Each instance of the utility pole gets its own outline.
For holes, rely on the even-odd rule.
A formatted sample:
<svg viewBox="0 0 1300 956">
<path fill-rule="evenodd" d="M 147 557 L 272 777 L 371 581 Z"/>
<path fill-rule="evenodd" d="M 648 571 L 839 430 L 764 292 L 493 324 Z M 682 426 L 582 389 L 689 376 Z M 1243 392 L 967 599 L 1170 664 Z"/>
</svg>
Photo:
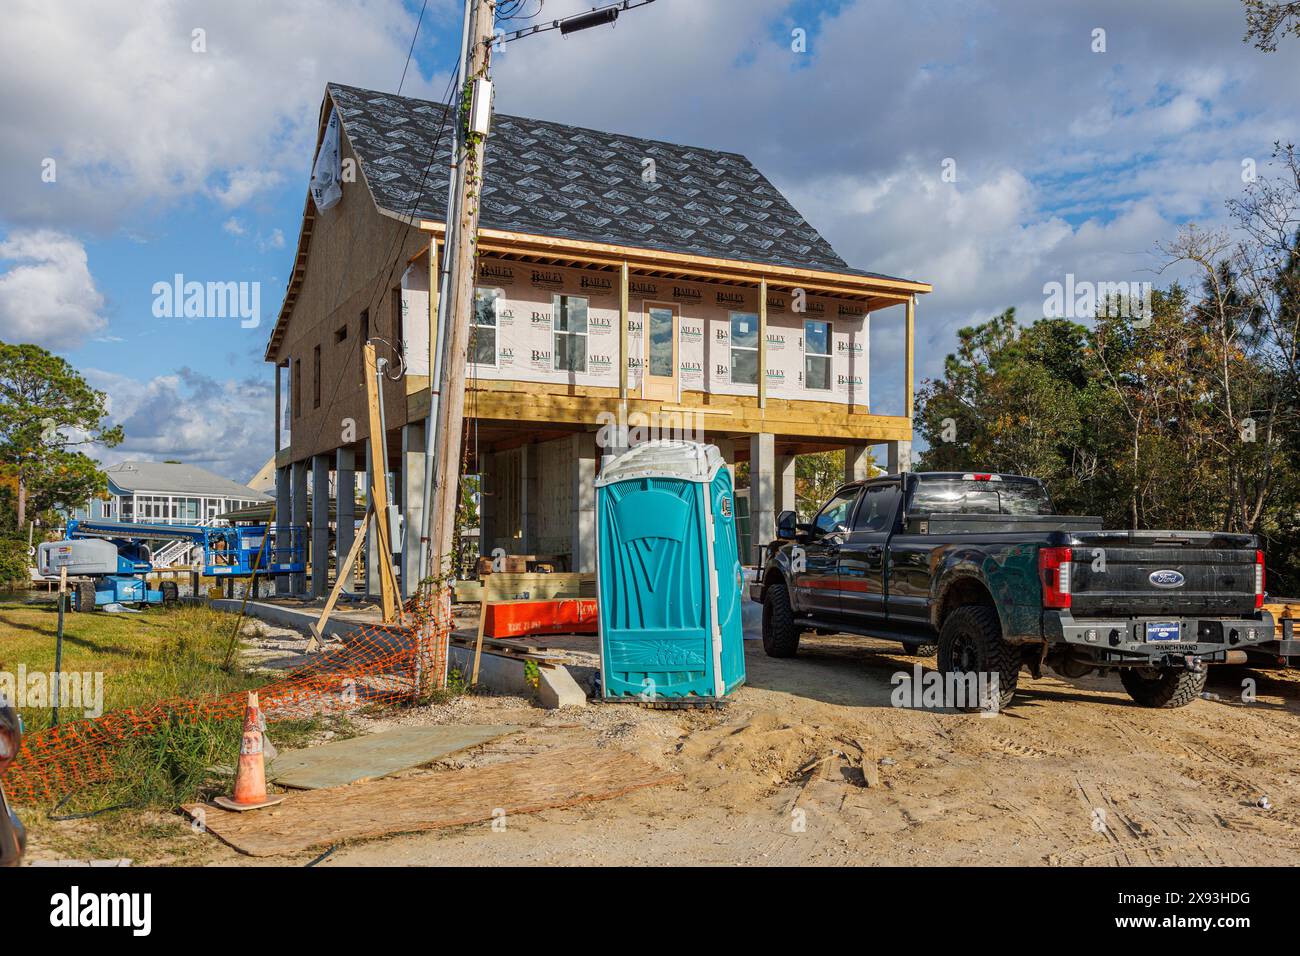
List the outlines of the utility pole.
<svg viewBox="0 0 1300 956">
<path fill-rule="evenodd" d="M 447 637 L 438 633 L 435 623 L 451 626 L 448 579 L 452 561 L 462 459 L 467 354 L 474 303 L 479 209 L 491 104 L 490 58 L 494 42 L 509 42 L 556 28 L 564 35 L 616 22 L 620 12 L 647 5 L 655 0 L 619 0 L 580 14 L 496 37 L 494 32 L 496 0 L 465 0 L 465 46 L 453 120 L 457 123 L 453 147 L 453 170 L 446 221 L 443 271 L 435 333 L 431 338 L 430 425 L 435 425 L 425 453 L 432 458 L 433 481 L 426 480 L 426 504 L 423 517 L 428 548 L 420 563 L 422 579 L 431 578 L 434 585 L 426 591 L 424 620 L 419 624 L 417 681 L 426 685 L 440 669 L 439 681 L 446 681 Z"/>
<path fill-rule="evenodd" d="M 418 564 L 419 582 L 424 582 L 435 565 L 430 544 L 434 524 L 433 507 L 437 462 L 441 454 L 441 443 L 439 431 L 441 387 L 446 346 L 452 267 L 455 245 L 453 232 L 448 228 L 444 233 L 441 255 L 433 265 L 436 272 L 436 281 L 431 281 L 429 289 L 437 294 L 436 314 L 431 316 L 429 365 L 430 371 L 430 408 L 426 418 L 424 497 L 419 533 L 420 555 Z M 457 222 L 457 171 L 460 166 L 463 142 L 461 123 L 451 124 L 451 160 L 447 194 L 445 223 Z M 455 87 L 457 98 L 464 90 L 468 64 L 473 0 L 466 0 Z M 430 255 L 436 257 L 439 245 L 435 240 L 430 246 Z"/>
<path fill-rule="evenodd" d="M 461 467 L 467 357 L 476 274 L 476 248 L 486 140 L 491 107 L 490 58 L 494 30 L 495 0 L 467 0 L 466 16 L 470 24 L 465 82 L 453 103 L 453 122 L 458 123 L 457 143 L 462 147 L 455 171 L 455 201 L 449 205 L 446 255 L 453 256 L 448 284 L 439 296 L 450 296 L 443 328 L 444 336 L 438 382 L 436 445 L 425 450 L 436 455 L 427 572 L 436 582 L 427 597 L 427 619 L 420 626 L 419 645 L 421 683 L 446 680 L 447 640 L 437 622 L 450 627 L 450 610 L 446 580 L 452 564 Z"/>
</svg>

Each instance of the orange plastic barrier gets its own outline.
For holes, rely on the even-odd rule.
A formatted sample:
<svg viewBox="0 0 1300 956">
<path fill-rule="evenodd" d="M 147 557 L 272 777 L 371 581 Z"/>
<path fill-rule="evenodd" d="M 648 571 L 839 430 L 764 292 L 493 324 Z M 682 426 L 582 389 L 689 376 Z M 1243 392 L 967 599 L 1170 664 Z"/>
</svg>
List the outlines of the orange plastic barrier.
<svg viewBox="0 0 1300 956">
<path fill-rule="evenodd" d="M 261 709 L 268 722 L 347 712 L 358 708 L 412 702 L 422 690 L 445 686 L 450 610 L 445 601 L 426 608 L 413 598 L 406 605 L 403 625 L 364 624 L 345 636 L 343 644 L 311 656 L 305 663 L 259 689 Z M 114 752 L 133 737 L 147 735 L 173 721 L 194 722 L 210 719 L 238 719 L 245 716 L 247 692 L 239 691 L 224 695 L 163 701 L 149 707 L 112 711 L 98 718 L 63 724 L 24 737 L 19 753 L 5 775 L 5 789 L 16 803 L 59 798 L 86 786 L 112 778 Z M 421 643 L 422 622 L 431 639 Z"/>
<path fill-rule="evenodd" d="M 489 602 L 485 608 L 484 635 L 494 638 L 514 638 L 531 635 L 560 634 L 598 634 L 597 600 L 593 598 L 563 598 L 565 599 Z"/>
</svg>

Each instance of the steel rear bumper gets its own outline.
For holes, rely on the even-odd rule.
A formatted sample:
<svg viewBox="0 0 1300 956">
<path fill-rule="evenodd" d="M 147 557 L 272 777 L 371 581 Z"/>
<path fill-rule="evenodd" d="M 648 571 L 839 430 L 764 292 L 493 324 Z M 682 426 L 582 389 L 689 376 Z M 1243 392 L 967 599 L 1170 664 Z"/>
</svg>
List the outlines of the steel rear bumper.
<svg viewBox="0 0 1300 956">
<path fill-rule="evenodd" d="M 1232 657 L 1242 659 L 1234 653 L 1268 649 L 1276 654 L 1272 616 L 1262 611 L 1258 617 L 1244 618 L 1163 616 L 1159 617 L 1075 619 L 1068 611 L 1045 611 L 1043 619 L 1044 636 L 1049 643 L 1060 643 L 1087 650 L 1092 658 L 1113 663 L 1144 662 L 1163 667 L 1194 667 L 1200 664 L 1226 662 Z M 1178 622 L 1182 638 L 1177 641 L 1146 641 L 1146 624 L 1157 620 L 1161 622 Z"/>
</svg>

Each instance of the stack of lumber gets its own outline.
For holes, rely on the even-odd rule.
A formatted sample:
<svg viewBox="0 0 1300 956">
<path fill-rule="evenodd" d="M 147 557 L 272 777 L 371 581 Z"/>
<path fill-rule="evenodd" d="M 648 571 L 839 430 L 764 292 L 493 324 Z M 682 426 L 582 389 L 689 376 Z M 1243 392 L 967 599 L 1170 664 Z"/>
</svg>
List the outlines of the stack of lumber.
<svg viewBox="0 0 1300 956">
<path fill-rule="evenodd" d="M 1280 598 L 1264 604 L 1263 609 L 1271 614 L 1274 620 L 1276 639 L 1281 639 L 1283 635 L 1283 620 L 1300 621 L 1300 599 L 1292 598 Z"/>
</svg>

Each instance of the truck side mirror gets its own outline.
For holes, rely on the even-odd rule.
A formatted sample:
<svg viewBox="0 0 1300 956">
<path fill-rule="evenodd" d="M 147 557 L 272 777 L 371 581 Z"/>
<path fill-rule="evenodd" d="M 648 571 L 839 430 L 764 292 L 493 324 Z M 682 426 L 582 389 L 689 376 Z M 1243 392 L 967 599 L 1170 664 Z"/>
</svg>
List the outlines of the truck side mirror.
<svg viewBox="0 0 1300 956">
<path fill-rule="evenodd" d="M 777 536 L 784 539 L 792 539 L 796 537 L 797 533 L 797 516 L 794 510 L 782 510 L 777 517 Z"/>
</svg>

